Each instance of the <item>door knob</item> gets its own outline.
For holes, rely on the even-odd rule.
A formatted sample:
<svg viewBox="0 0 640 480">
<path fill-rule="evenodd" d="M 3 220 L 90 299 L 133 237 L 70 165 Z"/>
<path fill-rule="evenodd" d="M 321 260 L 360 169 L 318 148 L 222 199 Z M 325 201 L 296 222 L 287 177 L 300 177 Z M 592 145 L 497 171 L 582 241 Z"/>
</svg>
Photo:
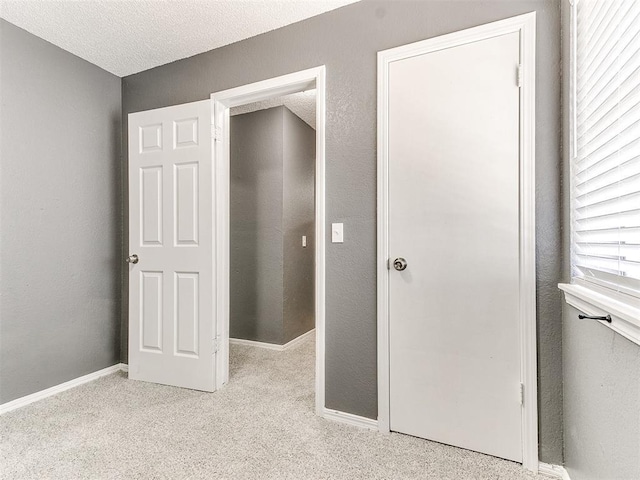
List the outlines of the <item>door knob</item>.
<svg viewBox="0 0 640 480">
<path fill-rule="evenodd" d="M 407 261 L 403 258 L 399 257 L 394 260 L 393 264 L 394 268 L 398 271 L 402 271 L 406 269 L 407 267 Z"/>
<path fill-rule="evenodd" d="M 139 260 L 138 255 L 136 254 L 134 254 L 127 257 L 126 262 L 132 264 L 137 264 Z"/>
</svg>

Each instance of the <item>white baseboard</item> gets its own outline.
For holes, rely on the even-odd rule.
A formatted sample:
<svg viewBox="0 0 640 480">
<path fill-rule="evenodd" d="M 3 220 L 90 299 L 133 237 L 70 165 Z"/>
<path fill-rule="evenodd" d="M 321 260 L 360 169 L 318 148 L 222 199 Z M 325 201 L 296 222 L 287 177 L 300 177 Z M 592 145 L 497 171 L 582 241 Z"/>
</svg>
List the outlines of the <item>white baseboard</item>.
<svg viewBox="0 0 640 480">
<path fill-rule="evenodd" d="M 315 335 L 315 328 L 282 345 L 255 341 L 250 340 L 231 338 L 229 339 L 229 343 L 239 345 L 250 346 L 268 349 L 278 351 L 283 351 L 292 348 L 296 346 L 311 336 Z"/>
<path fill-rule="evenodd" d="M 255 347 L 261 348 L 278 351 L 283 351 L 284 345 L 273 344 L 269 343 L 255 341 L 243 339 L 231 338 L 229 340 L 229 344 L 235 345 L 239 345 Z"/>
<path fill-rule="evenodd" d="M 570 477 L 567 471 L 563 466 L 550 464 L 539 462 L 539 473 L 550 477 L 559 479 L 564 480 L 570 480 Z"/>
<path fill-rule="evenodd" d="M 315 328 L 293 339 L 284 345 L 283 346 L 283 350 L 286 350 L 294 347 L 298 345 L 303 342 L 310 337 L 315 336 L 316 331 L 315 332 Z"/>
<path fill-rule="evenodd" d="M 92 381 L 104 376 L 112 374 L 121 371 L 128 371 L 128 365 L 120 363 L 103 369 L 77 378 L 46 389 L 11 401 L 0 405 L 0 415 L 25 406 L 43 399 Z"/>
<path fill-rule="evenodd" d="M 324 408 L 323 413 L 323 418 L 357 427 L 378 431 L 378 422 L 375 420 L 360 416 L 335 410 Z"/>
</svg>

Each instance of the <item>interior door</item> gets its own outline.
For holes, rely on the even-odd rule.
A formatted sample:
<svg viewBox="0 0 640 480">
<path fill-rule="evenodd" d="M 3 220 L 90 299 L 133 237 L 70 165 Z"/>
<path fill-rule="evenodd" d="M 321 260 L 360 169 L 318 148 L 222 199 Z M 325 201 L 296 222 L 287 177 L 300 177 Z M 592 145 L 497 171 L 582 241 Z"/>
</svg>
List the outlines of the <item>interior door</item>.
<svg viewBox="0 0 640 480">
<path fill-rule="evenodd" d="M 213 296 L 213 252 L 211 114 L 210 100 L 130 114 L 128 126 L 129 138 L 129 328 L 129 378 L 206 391 L 215 391 L 215 332 Z"/>
<path fill-rule="evenodd" d="M 393 62 L 389 71 L 389 241 L 391 264 L 389 283 L 390 319 L 390 429 L 516 461 L 522 461 L 519 330 L 519 132 L 520 96 L 516 78 L 520 47 L 519 33 L 512 33 Z"/>
</svg>

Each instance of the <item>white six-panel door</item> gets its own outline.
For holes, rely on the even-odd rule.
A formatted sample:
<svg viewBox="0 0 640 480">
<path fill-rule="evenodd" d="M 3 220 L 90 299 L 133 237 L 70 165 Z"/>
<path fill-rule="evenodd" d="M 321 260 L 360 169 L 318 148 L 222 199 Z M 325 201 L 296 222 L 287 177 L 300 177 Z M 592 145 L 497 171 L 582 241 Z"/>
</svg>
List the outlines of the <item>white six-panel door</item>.
<svg viewBox="0 0 640 480">
<path fill-rule="evenodd" d="M 388 174 L 388 239 L 391 262 L 398 257 L 406 258 L 407 268 L 399 271 L 392 266 L 389 275 L 389 401 L 391 430 L 522 462 L 520 333 L 519 326 L 520 284 L 520 221 L 519 217 L 520 179 L 520 92 L 517 81 L 520 58 L 520 35 L 516 32 L 394 61 L 389 67 Z"/>
<path fill-rule="evenodd" d="M 211 116 L 210 100 L 129 114 L 129 261 L 138 263 L 129 263 L 129 378 L 206 391 L 215 391 L 215 330 L 213 296 L 213 250 Z"/>
</svg>

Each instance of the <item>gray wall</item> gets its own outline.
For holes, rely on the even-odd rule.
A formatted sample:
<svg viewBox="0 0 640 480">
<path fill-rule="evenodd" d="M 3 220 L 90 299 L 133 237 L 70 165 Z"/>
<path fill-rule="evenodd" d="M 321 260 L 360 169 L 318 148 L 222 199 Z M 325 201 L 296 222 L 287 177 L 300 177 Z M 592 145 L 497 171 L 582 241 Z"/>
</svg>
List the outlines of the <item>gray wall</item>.
<svg viewBox="0 0 640 480">
<path fill-rule="evenodd" d="M 577 319 L 578 310 L 565 305 L 563 324 L 564 396 L 564 451 L 565 465 L 572 480 L 640 480 L 640 347 L 598 322 Z"/>
<path fill-rule="evenodd" d="M 124 78 L 123 83 L 123 122 L 127 113 L 210 98 L 213 92 L 320 65 L 327 65 L 326 205 L 328 222 L 345 222 L 345 240 L 343 244 L 327 243 L 326 364 L 326 407 L 372 418 L 377 417 L 376 318 L 376 52 L 393 47 L 532 11 L 537 11 L 536 179 L 537 201 L 537 270 L 540 452 L 542 460 L 552 463 L 562 462 L 562 403 L 561 302 L 557 284 L 561 274 L 560 203 L 560 86 L 559 82 L 560 50 L 560 14 L 557 0 L 364 1 L 237 43 Z M 123 345 L 127 342 L 127 278 L 123 275 Z"/>
<path fill-rule="evenodd" d="M 230 337 L 281 344 L 283 339 L 283 136 L 282 107 L 279 107 L 231 117 L 230 128 L 230 174 Z"/>
<path fill-rule="evenodd" d="M 231 251 L 230 288 L 230 337 L 279 344 L 284 344 L 314 327 L 313 288 L 314 259 L 313 252 L 315 131 L 283 106 L 231 117 L 230 247 Z M 312 239 L 305 249 L 301 244 L 302 234 Z"/>
<path fill-rule="evenodd" d="M 640 347 L 597 322 L 577 319 L 578 311 L 565 304 L 563 311 L 564 453 L 565 465 L 572 480 L 635 480 L 640 478 Z M 570 10 L 569 0 L 562 0 L 562 88 L 563 126 L 562 145 L 563 189 L 562 193 L 563 217 L 563 281 L 570 282 L 570 229 L 569 122 L 569 58 Z"/>
<path fill-rule="evenodd" d="M 285 107 L 282 107 L 284 132 L 283 157 L 284 186 L 283 199 L 284 272 L 284 343 L 289 341 L 313 329 L 315 325 L 314 300 L 314 288 L 315 186 L 315 151 L 316 131 Z M 302 247 L 302 235 L 307 236 L 307 247 Z"/>
<path fill-rule="evenodd" d="M 120 310 L 119 272 L 121 256 L 121 205 L 118 187 L 120 183 L 121 80 L 95 66 L 0 19 L 0 83 L 1 87 L 0 188 L 1 241 L 0 248 L 0 404 L 109 366 L 119 362 Z"/>
</svg>

